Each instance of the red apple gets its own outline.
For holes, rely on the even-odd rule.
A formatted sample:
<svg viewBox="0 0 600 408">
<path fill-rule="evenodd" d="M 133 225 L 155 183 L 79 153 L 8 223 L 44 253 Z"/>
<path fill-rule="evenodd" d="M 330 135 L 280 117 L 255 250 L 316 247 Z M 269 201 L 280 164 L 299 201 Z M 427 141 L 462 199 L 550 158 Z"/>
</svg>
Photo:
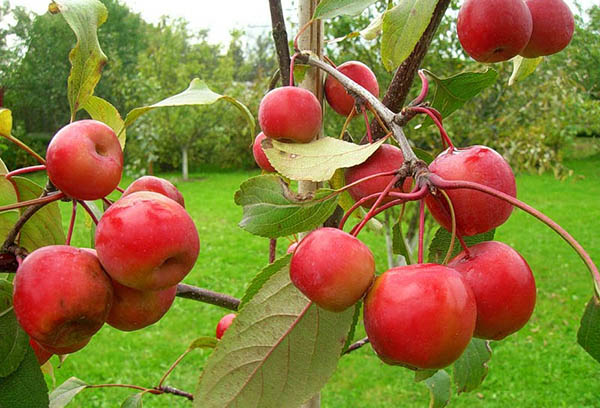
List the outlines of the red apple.
<svg viewBox="0 0 600 408">
<path fill-rule="evenodd" d="M 421 264 L 392 268 L 377 278 L 368 293 L 364 305 L 364 325 L 371 345 L 381 359 L 386 363 L 400 365 L 415 369 L 432 369 L 443 368 L 458 359 L 471 340 L 476 320 L 476 304 L 474 295 L 460 274 L 451 268 L 434 264 Z"/>
<path fill-rule="evenodd" d="M 253 146 L 253 154 L 255 161 L 260 168 L 268 172 L 276 172 L 275 168 L 271 164 L 268 159 L 264 151 L 261 143 L 266 137 L 264 133 L 260 132 L 255 139 Z"/>
<path fill-rule="evenodd" d="M 532 17 L 533 27 L 531 36 L 526 46 L 520 53 L 521 57 L 532 58 L 550 55 L 559 52 L 567 46 L 571 40 L 574 30 L 574 20 L 573 15 L 568 6 L 563 0 L 525 0 Z"/>
<path fill-rule="evenodd" d="M 87 251 L 68 246 L 55 245 L 39 248 L 25 258 L 16 275 L 14 285 L 14 309 L 19 323 L 28 334 L 41 345 L 61 349 L 69 349 L 89 340 L 104 324 L 113 300 L 113 291 L 112 286 L 97 257 Z"/>
<path fill-rule="evenodd" d="M 122 198 L 134 192 L 141 191 L 150 191 L 158 193 L 172 199 L 178 203 L 183 207 L 185 207 L 184 199 L 180 191 L 169 181 L 165 179 L 153 176 L 142 176 L 131 183 L 123 193 Z"/>
<path fill-rule="evenodd" d="M 350 184 L 368 176 L 373 175 L 377 173 L 386 172 L 399 169 L 402 165 L 404 161 L 404 157 L 400 149 L 390 144 L 384 144 L 364 162 L 356 166 L 347 169 L 345 175 L 346 185 Z M 357 201 L 369 195 L 382 192 L 385 188 L 392 180 L 394 176 L 390 175 L 375 178 L 358 184 L 348 190 L 353 199 Z M 409 192 L 412 184 L 412 178 L 408 178 L 404 183 L 402 188 L 392 188 L 392 192 Z M 370 208 L 375 203 L 376 199 L 369 199 L 362 206 L 366 208 Z M 382 201 L 382 205 L 394 199 L 389 197 Z"/>
<path fill-rule="evenodd" d="M 30 345 L 32 348 L 35 354 L 40 366 L 44 365 L 51 357 L 53 354 L 45 349 L 40 345 L 32 338 L 30 336 L 29 341 Z"/>
<path fill-rule="evenodd" d="M 484 146 L 472 146 L 464 149 L 447 150 L 441 153 L 429 166 L 430 171 L 447 180 L 461 180 L 479 183 L 516 197 L 516 184 L 514 175 L 509 165 L 502 156 L 492 149 Z M 512 205 L 506 202 L 482 192 L 468 189 L 446 190 L 452 202 L 456 218 L 456 226 L 458 234 L 468 236 L 486 232 L 504 223 L 509 217 L 512 211 Z M 430 194 L 426 198 L 426 203 L 433 217 L 447 230 L 451 231 L 451 220 L 449 207 L 443 197 L 439 194 L 437 199 Z"/>
<path fill-rule="evenodd" d="M 176 285 L 169 288 L 157 291 L 141 291 L 124 286 L 113 280 L 114 296 L 114 301 L 107 319 L 108 324 L 120 330 L 127 331 L 137 330 L 148 326 L 160 320 L 169 309 L 173 303 L 176 293 Z"/>
<path fill-rule="evenodd" d="M 47 172 L 51 182 L 68 196 L 80 200 L 93 200 L 101 198 L 112 192 L 117 186 L 121 179 L 123 164 L 123 156 L 120 144 L 114 131 L 104 123 L 94 120 L 81 120 L 65 126 L 56 133 L 48 146 L 46 157 Z"/>
<path fill-rule="evenodd" d="M 217 325 L 216 330 L 216 337 L 217 339 L 221 339 L 225 332 L 229 327 L 232 323 L 236 316 L 237 315 L 232 313 L 226 315 L 221 318 Z"/>
<path fill-rule="evenodd" d="M 95 245 L 100 261 L 112 279 L 125 286 L 143 291 L 166 289 L 179 283 L 193 267 L 199 253 L 199 238 L 194 222 L 181 205 L 163 195 L 153 192 L 141 191 L 127 195 L 110 206 L 98 223 L 95 238 Z"/>
<path fill-rule="evenodd" d="M 48 345 L 39 342 L 40 347 L 50 353 L 58 355 L 64 355 L 73 353 L 80 350 L 86 346 L 90 341 L 92 337 L 88 337 L 80 342 L 66 347 L 59 347 Z"/>
<path fill-rule="evenodd" d="M 520 53 L 525 47 L 529 41 L 533 27 L 531 13 L 523 0 L 465 0 L 458 13 L 457 30 L 459 40 L 466 53 L 479 62 L 491 63 L 509 60 Z"/>
<path fill-rule="evenodd" d="M 355 237 L 341 230 L 333 228 L 320 228 L 310 233 L 300 241 L 293 254 L 290 264 L 290 277 L 295 286 L 312 301 L 324 309 L 336 312 L 342 311 L 353 305 L 362 297 L 373 281 L 375 269 L 374 257 L 368 247 Z"/>
<path fill-rule="evenodd" d="M 260 104 L 258 114 L 259 123 L 264 134 L 268 137 L 274 139 L 284 139 L 290 141 L 305 143 L 312 141 L 318 134 L 321 128 L 322 120 L 322 111 L 320 103 L 310 91 L 297 87 L 287 86 L 274 89 L 265 95 Z"/>
<path fill-rule="evenodd" d="M 339 71 L 364 88 L 376 97 L 379 97 L 379 88 L 376 76 L 368 66 L 358 61 L 347 61 L 336 68 Z M 344 116 L 348 116 L 354 106 L 355 102 L 354 98 L 350 95 L 338 80 L 331 76 L 327 76 L 324 87 L 325 96 L 330 106 L 339 114 Z"/>
<path fill-rule="evenodd" d="M 469 256 L 463 251 L 448 263 L 448 266 L 461 273 L 468 285 L 472 288 L 477 304 L 477 321 L 474 336 L 485 339 L 500 340 L 522 328 L 528 321 L 533 312 L 536 300 L 536 287 L 534 277 L 527 263 L 522 256 L 509 246 L 501 242 L 492 241 L 479 243 L 469 248 Z"/>
</svg>

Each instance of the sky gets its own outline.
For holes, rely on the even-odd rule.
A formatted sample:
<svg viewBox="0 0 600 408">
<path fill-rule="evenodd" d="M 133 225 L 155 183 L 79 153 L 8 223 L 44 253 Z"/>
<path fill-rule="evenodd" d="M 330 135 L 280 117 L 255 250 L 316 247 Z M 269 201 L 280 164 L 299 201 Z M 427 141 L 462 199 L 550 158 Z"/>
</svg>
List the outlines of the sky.
<svg viewBox="0 0 600 408">
<path fill-rule="evenodd" d="M 139 12 L 146 21 L 156 23 L 162 15 L 168 15 L 172 17 L 185 17 L 190 23 L 190 28 L 195 29 L 209 28 L 209 42 L 228 44 L 230 30 L 242 28 L 251 36 L 256 36 L 270 29 L 270 17 L 268 5 L 268 0 L 167 0 L 123 0 L 134 12 Z M 50 0 L 9 0 L 12 5 L 22 5 L 39 14 L 46 12 Z M 284 15 L 290 17 L 296 15 L 296 9 L 292 0 L 282 0 Z M 586 10 L 599 0 L 579 0 Z M 575 0 L 566 0 L 572 11 L 576 12 Z"/>
</svg>

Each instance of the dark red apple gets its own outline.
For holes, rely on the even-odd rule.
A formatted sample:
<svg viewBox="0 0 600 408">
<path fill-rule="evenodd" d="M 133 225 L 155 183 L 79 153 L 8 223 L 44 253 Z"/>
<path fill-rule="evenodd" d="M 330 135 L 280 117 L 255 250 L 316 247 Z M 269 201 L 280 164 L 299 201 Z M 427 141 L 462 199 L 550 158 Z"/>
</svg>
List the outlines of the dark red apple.
<svg viewBox="0 0 600 408">
<path fill-rule="evenodd" d="M 500 154 L 488 147 L 475 145 L 464 149 L 447 150 L 441 153 L 429 166 L 430 171 L 447 180 L 461 180 L 479 183 L 516 197 L 516 184 L 514 175 L 509 165 Z M 486 232 L 504 223 L 509 217 L 512 211 L 512 205 L 506 202 L 482 192 L 468 189 L 446 190 L 452 202 L 456 218 L 456 226 L 458 234 L 468 236 Z M 429 194 L 426 198 L 427 206 L 434 218 L 447 230 L 451 231 L 451 220 L 449 208 L 444 198 L 440 195 L 436 198 Z"/>
<path fill-rule="evenodd" d="M 476 304 L 474 295 L 460 274 L 453 269 L 441 265 L 431 264 L 421 264 L 392 268 L 377 278 L 368 293 L 364 305 L 364 324 L 371 346 L 385 363 L 405 366 L 414 369 L 434 369 L 446 367 L 460 357 L 470 341 L 475 327 L 476 315 Z"/>
<path fill-rule="evenodd" d="M 472 288 L 477 304 L 477 321 L 474 336 L 485 339 L 500 340 L 522 328 L 528 321 L 533 312 L 536 300 L 536 289 L 535 280 L 530 268 L 524 258 L 508 245 L 500 242 L 492 241 L 477 244 L 469 248 L 469 256 L 463 251 L 448 263 L 448 266 L 461 273 L 468 285 Z"/>
<path fill-rule="evenodd" d="M 199 242 L 198 233 L 192 219 L 181 205 L 163 195 L 153 192 L 139 191 L 122 198 L 110 206 L 98 223 L 95 236 L 95 245 L 100 261 L 112 279 L 125 286 L 143 291 L 167 289 L 179 283 L 192 269 L 197 258 L 199 250 Z"/>
<path fill-rule="evenodd" d="M 232 323 L 236 316 L 237 315 L 233 313 L 225 315 L 221 318 L 216 327 L 216 337 L 217 339 L 221 339 L 225 332 L 229 327 Z"/>
<path fill-rule="evenodd" d="M 533 27 L 531 36 L 527 45 L 520 53 L 521 57 L 532 58 L 554 54 L 564 49 L 570 43 L 574 30 L 574 20 L 573 15 L 568 6 L 563 0 L 525 0 L 532 17 Z"/>
<path fill-rule="evenodd" d="M 180 191 L 169 181 L 165 179 L 153 176 L 142 176 L 131 183 L 123 193 L 122 197 L 126 196 L 134 192 L 141 191 L 150 191 L 158 193 L 172 199 L 178 203 L 183 207 L 185 207 L 184 199 Z"/>
<path fill-rule="evenodd" d="M 32 348 L 35 354 L 40 366 L 44 365 L 51 357 L 53 354 L 45 349 L 37 343 L 34 339 L 30 337 L 29 340 L 30 345 Z"/>
<path fill-rule="evenodd" d="M 333 228 L 320 228 L 310 233 L 300 241 L 293 254 L 290 264 L 290 277 L 295 286 L 312 301 L 324 309 L 336 312 L 342 311 L 355 304 L 364 294 L 374 279 L 375 265 L 374 258 L 368 247 L 355 237 L 341 230 Z"/>
<path fill-rule="evenodd" d="M 525 47 L 529 41 L 533 27 L 531 13 L 523 0 L 465 0 L 458 13 L 457 30 L 459 40 L 466 53 L 474 59 L 480 62 L 492 63 L 509 60 L 520 53 Z"/>
<path fill-rule="evenodd" d="M 265 95 L 259 104 L 258 119 L 262 130 L 267 137 L 274 139 L 282 139 L 290 141 L 305 143 L 312 141 L 318 134 L 321 128 L 322 120 L 322 111 L 320 103 L 310 91 L 297 87 L 287 86 L 274 89 Z"/>
<path fill-rule="evenodd" d="M 51 182 L 68 196 L 80 200 L 93 200 L 101 198 L 111 193 L 117 186 L 121 179 L 123 166 L 123 156 L 120 144 L 114 131 L 104 123 L 94 120 L 81 120 L 65 126 L 56 133 L 48 146 L 46 157 L 47 172 Z"/>
<path fill-rule="evenodd" d="M 379 88 L 376 76 L 368 66 L 358 61 L 347 61 L 336 68 L 339 71 L 364 88 L 376 97 L 379 97 Z M 327 76 L 324 87 L 325 96 L 330 106 L 339 114 L 344 116 L 348 116 L 354 107 L 355 101 L 353 97 L 349 94 L 340 82 L 331 76 Z"/>
<path fill-rule="evenodd" d="M 268 172 L 274 172 L 276 171 L 269 161 L 261 145 L 262 141 L 266 139 L 266 137 L 263 132 L 260 132 L 255 139 L 253 146 L 253 154 L 256 164 L 262 169 Z"/>
<path fill-rule="evenodd" d="M 39 248 L 25 258 L 16 275 L 14 285 L 14 309 L 19 323 L 28 334 L 43 347 L 47 346 L 58 349 L 69 349 L 89 340 L 103 325 L 109 312 L 113 299 L 113 289 L 109 278 L 104 271 L 97 257 L 87 251 L 72 247 L 55 245 Z"/>
</svg>

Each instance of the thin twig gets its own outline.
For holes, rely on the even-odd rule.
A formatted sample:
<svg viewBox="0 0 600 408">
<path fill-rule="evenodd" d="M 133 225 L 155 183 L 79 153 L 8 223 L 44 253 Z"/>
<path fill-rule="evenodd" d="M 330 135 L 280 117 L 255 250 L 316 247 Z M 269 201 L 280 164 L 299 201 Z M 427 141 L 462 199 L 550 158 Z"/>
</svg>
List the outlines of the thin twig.
<svg viewBox="0 0 600 408">
<path fill-rule="evenodd" d="M 349 346 L 343 353 L 343 355 L 348 354 L 356 350 L 357 350 L 370 342 L 370 341 L 367 336 Z"/>
<path fill-rule="evenodd" d="M 285 85 L 290 81 L 290 57 L 287 32 L 286 33 L 285 21 L 282 9 L 281 0 L 269 0 L 272 28 L 272 33 L 278 56 L 278 62 L 281 76 L 282 84 Z"/>
<path fill-rule="evenodd" d="M 189 285 L 181 283 L 177 285 L 177 291 L 176 296 L 184 298 L 198 301 L 222 307 L 227 309 L 237 311 L 240 301 L 240 300 L 232 296 Z"/>
<path fill-rule="evenodd" d="M 164 393 L 172 394 L 177 396 L 181 396 L 186 398 L 191 401 L 195 400 L 194 399 L 193 395 L 191 393 L 184 391 L 178 389 L 173 387 L 168 386 L 164 386 L 159 389 L 159 391 L 161 391 Z"/>
</svg>

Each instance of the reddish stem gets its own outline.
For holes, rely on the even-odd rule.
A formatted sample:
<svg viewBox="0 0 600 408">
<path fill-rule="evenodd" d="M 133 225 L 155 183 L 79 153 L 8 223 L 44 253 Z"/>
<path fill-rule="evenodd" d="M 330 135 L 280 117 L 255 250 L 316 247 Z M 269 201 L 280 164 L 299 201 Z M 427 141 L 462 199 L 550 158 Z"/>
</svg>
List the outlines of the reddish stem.
<svg viewBox="0 0 600 408">
<path fill-rule="evenodd" d="M 315 20 L 311 19 L 303 26 L 300 29 L 295 37 L 293 43 L 295 52 L 296 51 L 300 51 L 298 43 L 298 40 L 300 36 L 314 21 Z M 291 74 L 290 74 L 291 76 L 293 75 Z"/>
<path fill-rule="evenodd" d="M 409 105 L 412 106 L 418 105 L 422 103 L 425 99 L 428 93 L 429 88 L 429 84 L 428 79 L 425 74 L 423 70 L 418 70 L 418 74 L 421 80 L 422 86 L 421 91 L 417 98 L 412 101 Z"/>
<path fill-rule="evenodd" d="M 270 239 L 269 248 L 269 263 L 271 264 L 275 261 L 276 255 L 277 239 Z"/>
<path fill-rule="evenodd" d="M 332 67 L 337 69 L 337 66 L 336 65 L 328 56 L 324 55 L 323 58 L 326 62 L 330 64 Z"/>
<path fill-rule="evenodd" d="M 449 146 L 451 150 L 454 150 L 455 148 L 450 138 L 444 128 L 441 121 L 436 114 L 432 112 L 431 108 L 420 107 L 413 107 L 406 109 L 412 111 L 421 113 L 426 114 L 431 118 L 438 128 L 440 132 L 443 141 Z"/>
<path fill-rule="evenodd" d="M 35 165 L 37 166 L 32 166 L 14 170 L 6 174 L 5 177 L 8 179 L 18 175 L 30 173 L 38 171 L 41 171 L 46 169 L 46 165 Z"/>
<path fill-rule="evenodd" d="M 412 197 L 409 199 L 398 199 L 391 201 L 380 207 L 376 210 L 373 216 L 375 216 L 384 211 L 394 206 L 406 203 L 408 201 L 414 201 L 419 200 L 425 196 L 428 192 L 428 188 L 424 185 L 421 189 L 413 193 L 405 193 L 406 196 L 410 195 Z M 401 193 L 396 193 L 390 192 L 387 196 L 394 196 Z M 402 212 L 399 218 L 400 219 L 402 218 L 403 212 Z"/>
<path fill-rule="evenodd" d="M 26 207 L 37 204 L 44 204 L 52 202 L 62 198 L 66 195 L 61 192 L 56 192 L 58 193 L 51 194 L 31 200 L 23 201 L 0 207 L 0 212 L 19 208 Z"/>
<path fill-rule="evenodd" d="M 369 144 L 373 143 L 372 133 L 371 132 L 370 125 L 366 110 L 364 106 L 365 105 L 361 106 L 361 111 L 362 111 L 366 126 L 367 132 L 367 136 Z"/>
<path fill-rule="evenodd" d="M 95 225 L 96 224 L 97 225 L 99 221 L 98 220 L 93 212 L 90 208 L 83 200 L 79 200 L 78 202 L 85 210 L 91 218 Z"/>
<path fill-rule="evenodd" d="M 505 201 L 519 208 L 540 220 L 556 232 L 576 251 L 591 273 L 594 280 L 597 295 L 600 296 L 600 272 L 589 255 L 579 243 L 562 227 L 543 213 L 516 198 L 497 190 L 481 184 L 467 181 L 453 180 L 449 181 L 442 178 L 437 175 L 430 173 L 427 177 L 434 186 L 441 189 L 470 189 L 480 191 Z"/>
<path fill-rule="evenodd" d="M 379 205 L 387 196 L 389 192 L 400 178 L 397 174 L 388 184 L 384 189 L 379 195 L 379 196 L 368 212 L 362 220 L 351 230 L 350 234 L 356 237 L 369 220 L 372 218 L 374 213 Z"/>
<path fill-rule="evenodd" d="M 20 148 L 36 159 L 41 165 L 45 165 L 46 163 L 45 159 L 43 158 L 28 146 L 15 137 L 11 135 L 0 135 L 0 136 L 4 137 L 15 144 Z"/>
<path fill-rule="evenodd" d="M 121 193 L 124 193 L 125 189 L 121 188 L 122 187 L 117 186 L 115 189 Z"/>
<path fill-rule="evenodd" d="M 295 60 L 298 55 L 298 53 L 296 53 L 291 57 L 290 62 L 290 77 L 289 86 L 294 86 L 294 68 Z"/>
<path fill-rule="evenodd" d="M 374 174 L 360 179 L 352 183 L 348 184 L 344 186 L 339 189 L 335 190 L 336 193 L 340 193 L 354 186 L 366 181 L 379 177 L 395 175 L 398 171 L 397 168 L 396 170 L 392 170 L 384 172 Z"/>
<path fill-rule="evenodd" d="M 471 256 L 470 253 L 468 246 L 467 247 L 466 243 L 463 238 L 460 234 L 458 234 L 456 235 L 468 259 Z"/>
<path fill-rule="evenodd" d="M 418 248 L 418 264 L 422 264 L 424 256 L 424 241 L 425 207 L 425 200 L 421 198 L 419 208 L 419 225 Z"/>
<path fill-rule="evenodd" d="M 75 221 L 77 210 L 77 201 L 73 199 L 72 205 L 73 203 L 72 213 L 69 226 L 66 240 L 65 245 L 70 245 L 71 240 L 73 231 L 74 229 Z"/>
</svg>

